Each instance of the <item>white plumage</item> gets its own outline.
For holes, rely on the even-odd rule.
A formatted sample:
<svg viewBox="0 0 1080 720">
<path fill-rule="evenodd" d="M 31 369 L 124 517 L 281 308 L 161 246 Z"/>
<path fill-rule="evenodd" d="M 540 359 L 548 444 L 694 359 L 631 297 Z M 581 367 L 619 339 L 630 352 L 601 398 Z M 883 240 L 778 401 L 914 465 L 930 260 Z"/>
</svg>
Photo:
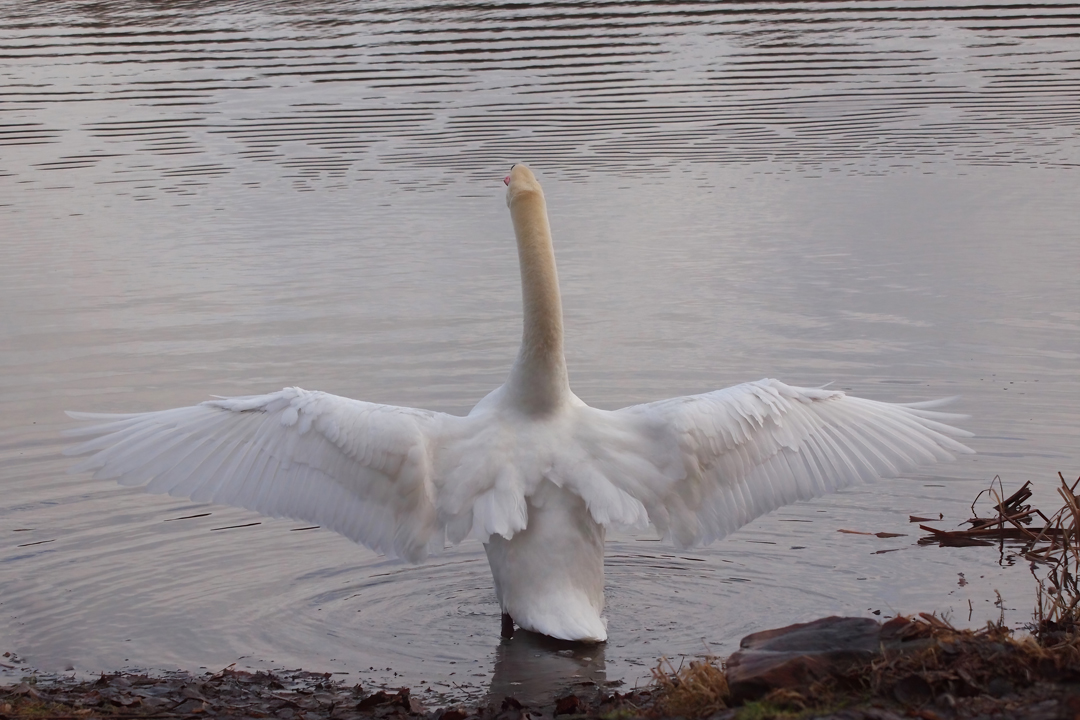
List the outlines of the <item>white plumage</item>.
<svg viewBox="0 0 1080 720">
<path fill-rule="evenodd" d="M 247 508 L 275 517 L 287 517 L 327 527 L 379 552 L 417 563 L 430 551 L 473 535 L 485 543 L 502 611 L 525 629 L 568 640 L 603 641 L 603 544 L 605 527 L 644 528 L 651 524 L 681 548 L 715 541 L 774 508 L 882 476 L 891 476 L 970 450 L 953 438 L 970 434 L 946 424 L 960 417 L 930 410 L 936 403 L 897 405 L 850 397 L 838 391 L 792 387 L 770 378 L 708 393 L 608 411 L 588 407 L 570 391 L 563 355 L 561 303 L 543 193 L 529 168 L 517 164 L 506 181 L 521 263 L 525 324 L 521 349 L 506 384 L 486 396 L 467 417 L 370 403 L 292 387 L 267 395 L 210 400 L 197 406 L 129 415 L 70 413 L 73 418 L 103 422 L 70 433 L 94 438 L 67 450 L 68 454 L 92 454 L 73 468 L 151 491 Z"/>
</svg>

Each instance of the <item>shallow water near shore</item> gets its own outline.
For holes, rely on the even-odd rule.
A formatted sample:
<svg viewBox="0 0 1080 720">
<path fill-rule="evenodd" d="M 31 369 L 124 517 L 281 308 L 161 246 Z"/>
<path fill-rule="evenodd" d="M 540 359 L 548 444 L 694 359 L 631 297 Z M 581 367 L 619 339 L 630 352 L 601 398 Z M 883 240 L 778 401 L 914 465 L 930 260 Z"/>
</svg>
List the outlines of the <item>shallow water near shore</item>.
<svg viewBox="0 0 1080 720">
<path fill-rule="evenodd" d="M 988 548 L 920 548 L 909 515 L 945 514 L 944 528 L 968 518 L 970 500 L 998 474 L 1010 488 L 1033 480 L 1037 505 L 1055 505 L 1056 472 L 1080 475 L 1080 132 L 1080 4 L 776 3 L 673 4 L 155 3 L 0 2 L 0 398 L 0 646 L 42 670 L 294 668 L 341 673 L 340 678 L 466 694 L 531 694 L 583 679 L 642 682 L 661 655 L 731 652 L 745 633 L 827 615 L 941 611 L 959 625 L 1027 621 L 1035 597 L 1028 569 Z M 566 316 L 568 362 L 574 391 L 588 403 L 607 409 L 769 376 L 898 403 L 954 395 L 977 456 L 778 511 L 707 548 L 681 552 L 649 535 L 611 535 L 607 554 L 608 644 L 567 650 L 522 635 L 505 644 L 483 548 L 470 540 L 417 567 L 388 561 L 333 534 L 298 523 L 153 495 L 66 473 L 63 409 L 140 412 L 295 385 L 380 402 L 461 413 L 504 380 L 521 332 L 518 269 L 501 178 L 512 162 L 529 161 L 548 194 Z M 839 529 L 904 534 L 896 539 L 840 533 Z"/>
</svg>

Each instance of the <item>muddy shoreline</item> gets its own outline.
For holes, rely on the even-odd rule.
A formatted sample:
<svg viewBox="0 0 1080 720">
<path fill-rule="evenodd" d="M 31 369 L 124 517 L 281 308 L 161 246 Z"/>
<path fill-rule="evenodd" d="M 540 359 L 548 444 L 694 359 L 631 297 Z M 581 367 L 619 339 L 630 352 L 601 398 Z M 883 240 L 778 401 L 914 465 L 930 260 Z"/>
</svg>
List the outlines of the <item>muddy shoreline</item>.
<svg viewBox="0 0 1080 720">
<path fill-rule="evenodd" d="M 0 688 L 0 718 L 102 719 L 139 718 L 280 718 L 284 720 L 524 720 L 528 718 L 595 718 L 602 720 L 681 717 L 726 720 L 773 718 L 841 718 L 848 720 L 1007 718 L 1042 720 L 1080 717 L 1080 633 L 1052 628 L 1032 635 L 991 624 L 980 630 L 957 630 L 934 615 L 895 619 L 882 624 L 868 618 L 828 618 L 744 637 L 739 651 L 725 660 L 701 659 L 658 665 L 655 681 L 648 687 L 627 689 L 586 679 L 567 678 L 565 689 L 543 700 L 525 702 L 510 695 L 461 701 L 424 688 L 374 688 L 334 681 L 334 675 L 299 670 L 273 673 L 228 669 L 206 674 L 120 672 L 89 679 L 31 674 Z M 8 657 L 4 664 L 16 673 L 18 658 Z"/>
<path fill-rule="evenodd" d="M 181 672 L 158 674 L 123 672 L 104 674 L 92 681 L 60 676 L 41 678 L 31 675 L 14 684 L 0 687 L 0 718 L 235 718 L 278 718 L 289 720 L 412 718 L 430 720 L 464 720 L 469 717 L 486 720 L 519 720 L 524 717 L 586 716 L 637 716 L 652 702 L 652 690 L 618 693 L 586 681 L 563 695 L 553 696 L 549 703 L 523 703 L 512 697 L 479 699 L 469 702 L 455 701 L 437 693 L 414 692 L 412 688 L 367 688 L 334 680 L 332 674 L 301 671 L 251 673 L 230 668 L 218 672 L 195 675 Z"/>
</svg>

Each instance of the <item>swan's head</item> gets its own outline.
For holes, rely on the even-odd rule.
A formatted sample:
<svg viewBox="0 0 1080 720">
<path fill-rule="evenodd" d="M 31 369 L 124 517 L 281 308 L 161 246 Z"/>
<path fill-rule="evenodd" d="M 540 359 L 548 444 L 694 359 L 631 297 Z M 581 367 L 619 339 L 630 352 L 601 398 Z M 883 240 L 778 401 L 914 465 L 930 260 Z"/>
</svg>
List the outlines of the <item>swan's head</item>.
<svg viewBox="0 0 1080 720">
<path fill-rule="evenodd" d="M 518 163 L 512 167 L 510 173 L 503 181 L 507 186 L 506 202 L 509 208 L 516 198 L 535 195 L 543 199 L 543 193 L 539 183 L 530 169 L 526 165 Z"/>
</svg>

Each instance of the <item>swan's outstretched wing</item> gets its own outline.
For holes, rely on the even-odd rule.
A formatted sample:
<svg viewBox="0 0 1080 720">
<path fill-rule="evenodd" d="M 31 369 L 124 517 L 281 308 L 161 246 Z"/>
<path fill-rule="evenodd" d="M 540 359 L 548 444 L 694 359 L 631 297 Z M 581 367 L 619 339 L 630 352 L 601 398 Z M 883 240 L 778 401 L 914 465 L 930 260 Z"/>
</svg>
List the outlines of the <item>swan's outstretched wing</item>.
<svg viewBox="0 0 1080 720">
<path fill-rule="evenodd" d="M 95 453 L 71 469 L 75 472 L 95 469 L 97 478 L 114 478 L 126 486 L 146 483 L 149 491 L 243 507 L 271 516 L 288 517 L 327 527 L 375 550 L 415 562 L 423 558 L 430 543 L 441 543 L 443 524 L 436 511 L 439 474 L 435 466 L 440 440 L 466 419 L 445 414 L 362 402 L 324 393 L 288 388 L 268 395 L 211 400 L 192 407 L 129 415 L 69 413 L 75 419 L 98 420 L 104 423 L 71 431 L 71 435 L 97 437 L 65 451 L 69 454 Z"/>
<path fill-rule="evenodd" d="M 657 470 L 650 478 L 639 473 L 607 476 L 646 507 L 650 521 L 679 545 L 689 546 L 719 539 L 764 513 L 798 500 L 804 500 L 882 476 L 894 476 L 924 464 L 951 459 L 953 453 L 973 452 L 953 438 L 972 435 L 946 423 L 963 417 L 929 410 L 942 401 L 902 405 L 865 400 L 837 391 L 793 387 L 768 378 L 697 396 L 682 397 L 626 408 L 612 415 L 636 427 L 637 449 L 631 450 Z"/>
</svg>

